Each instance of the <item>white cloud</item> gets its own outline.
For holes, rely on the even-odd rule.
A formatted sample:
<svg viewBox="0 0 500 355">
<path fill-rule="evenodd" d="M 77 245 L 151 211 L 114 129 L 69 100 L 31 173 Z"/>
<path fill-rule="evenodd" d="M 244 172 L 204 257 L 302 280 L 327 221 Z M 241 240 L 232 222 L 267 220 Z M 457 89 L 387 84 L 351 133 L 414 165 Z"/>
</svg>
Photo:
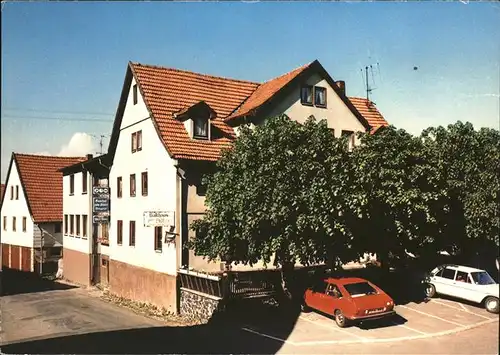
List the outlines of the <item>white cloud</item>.
<svg viewBox="0 0 500 355">
<path fill-rule="evenodd" d="M 40 152 L 35 152 L 30 154 L 38 155 L 49 156 L 54 155 L 47 151 L 42 151 Z"/>
<path fill-rule="evenodd" d="M 95 154 L 97 150 L 96 143 L 91 135 L 82 132 L 78 132 L 73 135 L 69 141 L 69 143 L 62 146 L 60 152 L 56 155 L 61 156 L 83 156 L 87 154 Z"/>
</svg>

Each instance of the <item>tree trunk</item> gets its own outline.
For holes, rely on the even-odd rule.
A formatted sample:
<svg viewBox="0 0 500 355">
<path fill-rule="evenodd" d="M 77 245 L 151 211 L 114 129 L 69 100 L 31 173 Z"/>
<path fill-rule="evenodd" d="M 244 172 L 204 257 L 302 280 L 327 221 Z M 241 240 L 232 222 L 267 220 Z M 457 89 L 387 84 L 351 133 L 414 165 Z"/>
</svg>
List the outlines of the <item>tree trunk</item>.
<svg viewBox="0 0 500 355">
<path fill-rule="evenodd" d="M 290 281 L 292 272 L 293 272 L 294 268 L 294 264 L 290 262 L 284 262 L 281 266 L 281 286 L 282 290 L 281 290 L 283 294 L 287 300 L 292 300 L 293 296 L 292 286 Z"/>
</svg>

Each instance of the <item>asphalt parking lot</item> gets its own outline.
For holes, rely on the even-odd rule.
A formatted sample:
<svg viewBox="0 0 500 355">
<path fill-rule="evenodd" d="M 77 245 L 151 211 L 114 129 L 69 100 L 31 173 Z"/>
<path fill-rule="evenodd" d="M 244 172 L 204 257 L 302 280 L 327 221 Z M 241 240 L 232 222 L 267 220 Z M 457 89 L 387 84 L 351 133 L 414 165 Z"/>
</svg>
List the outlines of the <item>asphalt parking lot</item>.
<svg viewBox="0 0 500 355">
<path fill-rule="evenodd" d="M 405 305 L 398 305 L 394 308 L 398 314 L 394 317 L 349 326 L 345 328 L 339 328 L 332 319 L 315 312 L 301 313 L 292 332 L 286 337 L 280 337 L 279 332 L 273 331 L 273 324 L 256 326 L 250 324 L 242 329 L 251 333 L 283 343 L 299 347 L 306 347 L 326 345 L 384 343 L 404 342 L 411 340 L 434 338 L 458 333 L 486 325 L 494 325 L 498 328 L 499 316 L 488 312 L 478 306 L 462 303 L 455 300 L 437 298 L 417 303 L 409 303 Z"/>
<path fill-rule="evenodd" d="M 58 283 L 36 282 L 32 280 L 4 279 L 4 286 L 0 300 L 1 314 L 0 345 L 4 353 L 63 353 L 112 354 L 135 353 L 146 354 L 169 353 L 215 354 L 238 353 L 273 354 L 379 354 L 383 353 L 402 354 L 424 353 L 429 354 L 498 354 L 499 316 L 489 313 L 477 306 L 439 298 L 421 302 L 401 302 L 396 308 L 398 315 L 391 319 L 375 321 L 340 329 L 333 320 L 313 312 L 300 314 L 299 307 L 283 308 L 268 306 L 264 307 L 262 303 L 245 304 L 245 312 L 222 315 L 220 319 L 213 319 L 208 324 L 191 326 L 156 320 L 135 313 L 125 308 L 102 301 L 85 289 L 70 287 Z"/>
</svg>

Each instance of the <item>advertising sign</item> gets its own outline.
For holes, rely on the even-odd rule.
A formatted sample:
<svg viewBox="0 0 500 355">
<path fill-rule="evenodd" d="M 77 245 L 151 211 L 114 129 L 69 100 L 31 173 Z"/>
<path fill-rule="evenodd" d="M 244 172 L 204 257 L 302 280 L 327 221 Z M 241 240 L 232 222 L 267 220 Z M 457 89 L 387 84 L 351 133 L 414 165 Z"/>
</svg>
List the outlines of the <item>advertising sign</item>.
<svg viewBox="0 0 500 355">
<path fill-rule="evenodd" d="M 171 226 L 175 226 L 175 211 L 146 211 L 143 213 L 144 225 L 145 227 L 149 227 L 162 226 L 166 227 Z"/>
<path fill-rule="evenodd" d="M 93 213 L 92 217 L 93 223 L 109 223 L 110 205 L 110 191 L 109 187 L 99 186 L 93 186 L 92 191 L 92 209 Z"/>
<path fill-rule="evenodd" d="M 109 215 L 98 214 L 94 214 L 92 218 L 93 218 L 93 221 L 91 221 L 95 224 L 109 223 Z"/>
</svg>

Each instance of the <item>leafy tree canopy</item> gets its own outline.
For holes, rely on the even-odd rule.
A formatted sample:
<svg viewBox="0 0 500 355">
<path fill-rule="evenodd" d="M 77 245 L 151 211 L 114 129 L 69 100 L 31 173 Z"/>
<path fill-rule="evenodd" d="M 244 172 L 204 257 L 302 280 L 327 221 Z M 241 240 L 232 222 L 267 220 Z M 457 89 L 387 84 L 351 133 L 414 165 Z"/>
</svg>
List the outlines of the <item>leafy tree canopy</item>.
<svg viewBox="0 0 500 355">
<path fill-rule="evenodd" d="M 406 251 L 415 253 L 422 246 L 433 242 L 434 237 L 438 234 L 438 225 L 435 212 L 440 209 L 443 202 L 443 190 L 436 179 L 437 167 L 433 164 L 431 152 L 427 150 L 421 139 L 413 136 L 403 130 L 391 126 L 385 128 L 374 135 L 366 134 L 361 135 L 361 145 L 355 148 L 351 160 L 351 165 L 355 177 L 351 186 L 355 210 L 351 210 L 349 226 L 355 238 L 355 249 L 361 252 L 376 252 L 382 260 L 389 254 L 404 256 Z"/>
<path fill-rule="evenodd" d="M 466 252 L 468 248 L 490 243 L 499 247 L 500 219 L 500 131 L 487 128 L 475 130 L 471 123 L 458 122 L 447 127 L 430 127 L 422 133 L 422 139 L 433 158 L 433 163 L 436 167 L 436 178 L 446 192 L 446 206 L 440 219 L 443 231 L 443 236 L 441 244 L 455 249 L 459 252 Z"/>
<path fill-rule="evenodd" d="M 208 178 L 206 201 L 207 210 L 204 218 L 196 221 L 191 226 L 197 236 L 190 245 L 198 255 L 203 255 L 212 260 L 219 258 L 237 263 L 253 264 L 260 260 L 269 263 L 275 255 L 274 263 L 281 266 L 299 261 L 304 264 L 334 260 L 341 253 L 345 259 L 350 238 L 342 219 L 342 211 L 349 200 L 346 193 L 349 189 L 349 182 L 347 178 L 349 161 L 346 140 L 334 138 L 325 121 L 316 122 L 312 116 L 304 124 L 300 124 L 283 115 L 266 121 L 252 130 L 247 127 L 243 128 L 232 149 L 225 151 L 218 163 L 218 172 Z"/>
</svg>

